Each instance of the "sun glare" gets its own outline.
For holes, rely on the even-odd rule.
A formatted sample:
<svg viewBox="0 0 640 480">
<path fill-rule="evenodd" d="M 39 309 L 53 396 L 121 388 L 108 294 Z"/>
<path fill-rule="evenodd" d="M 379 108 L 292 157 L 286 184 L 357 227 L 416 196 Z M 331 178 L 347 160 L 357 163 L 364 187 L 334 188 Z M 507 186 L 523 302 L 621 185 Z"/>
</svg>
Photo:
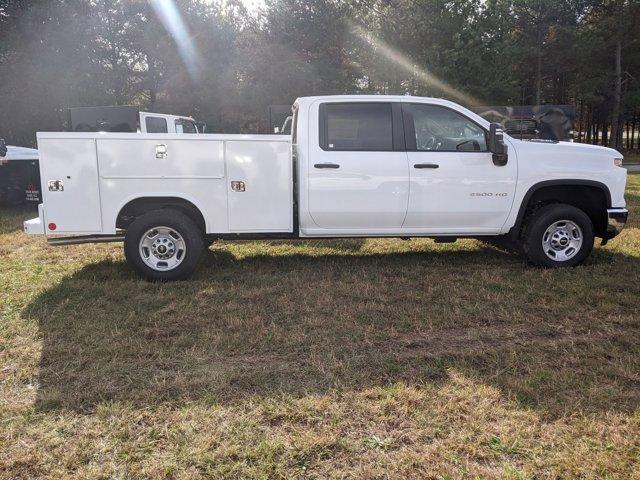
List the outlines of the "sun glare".
<svg viewBox="0 0 640 480">
<path fill-rule="evenodd" d="M 471 96 L 465 93 L 460 91 L 437 77 L 426 68 L 418 65 L 408 57 L 395 49 L 363 28 L 355 24 L 351 24 L 351 28 L 354 34 L 373 48 L 376 52 L 393 63 L 406 72 L 414 76 L 425 85 L 434 87 L 455 100 L 468 106 L 472 106 L 479 105 L 480 102 Z"/>
<path fill-rule="evenodd" d="M 157 16 L 165 28 L 172 37 L 176 45 L 189 74 L 194 79 L 199 79 L 201 71 L 201 62 L 200 55 L 189 31 L 180 13 L 173 0 L 152 0 L 151 4 Z"/>
</svg>

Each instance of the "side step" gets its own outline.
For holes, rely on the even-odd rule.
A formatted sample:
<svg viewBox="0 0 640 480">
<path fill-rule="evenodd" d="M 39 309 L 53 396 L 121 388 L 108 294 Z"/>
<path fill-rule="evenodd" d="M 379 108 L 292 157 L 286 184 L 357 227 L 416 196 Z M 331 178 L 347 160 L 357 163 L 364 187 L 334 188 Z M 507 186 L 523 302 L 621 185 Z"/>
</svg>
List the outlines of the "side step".
<svg viewBox="0 0 640 480">
<path fill-rule="evenodd" d="M 117 234 L 113 235 L 89 235 L 65 237 L 56 237 L 47 239 L 47 243 L 52 246 L 69 245 L 93 243 L 99 243 L 120 242 L 124 241 L 125 235 L 123 234 Z"/>
</svg>

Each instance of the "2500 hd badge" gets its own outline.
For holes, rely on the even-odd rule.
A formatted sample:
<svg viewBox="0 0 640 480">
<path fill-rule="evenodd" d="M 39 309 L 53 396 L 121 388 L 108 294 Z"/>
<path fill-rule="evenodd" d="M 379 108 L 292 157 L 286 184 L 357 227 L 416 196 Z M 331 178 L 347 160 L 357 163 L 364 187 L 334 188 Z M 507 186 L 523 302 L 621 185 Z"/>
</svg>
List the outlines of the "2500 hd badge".
<svg viewBox="0 0 640 480">
<path fill-rule="evenodd" d="M 508 193 L 504 192 L 495 193 L 489 192 L 475 192 L 470 194 L 471 197 L 494 197 L 492 196 L 500 197 L 504 197 L 508 196 Z"/>
</svg>

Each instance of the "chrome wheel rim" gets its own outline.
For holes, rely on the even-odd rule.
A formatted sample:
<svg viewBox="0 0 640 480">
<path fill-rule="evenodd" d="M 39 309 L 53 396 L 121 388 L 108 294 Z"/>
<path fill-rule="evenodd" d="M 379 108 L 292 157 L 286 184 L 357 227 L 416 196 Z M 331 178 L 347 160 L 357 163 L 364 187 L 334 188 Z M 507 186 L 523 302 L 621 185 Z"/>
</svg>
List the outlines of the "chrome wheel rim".
<svg viewBox="0 0 640 480">
<path fill-rule="evenodd" d="M 542 239 L 542 247 L 547 257 L 555 261 L 560 262 L 568 261 L 576 255 L 581 249 L 583 242 L 583 233 L 581 229 L 575 222 L 568 220 L 561 220 L 555 222 L 548 227 L 544 233 Z"/>
<path fill-rule="evenodd" d="M 157 226 L 148 230 L 142 237 L 139 244 L 139 252 L 141 257 L 145 264 L 154 270 L 159 271 L 166 271 L 173 270 L 181 264 L 186 254 L 186 244 L 181 234 L 174 229 L 164 226 Z"/>
</svg>

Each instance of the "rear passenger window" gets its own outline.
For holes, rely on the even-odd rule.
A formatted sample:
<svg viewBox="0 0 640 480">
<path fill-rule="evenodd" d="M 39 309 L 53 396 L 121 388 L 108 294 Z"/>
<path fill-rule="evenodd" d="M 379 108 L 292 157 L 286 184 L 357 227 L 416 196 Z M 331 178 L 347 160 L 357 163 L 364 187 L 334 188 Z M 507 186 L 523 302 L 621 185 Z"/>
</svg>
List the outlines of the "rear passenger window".
<svg viewBox="0 0 640 480">
<path fill-rule="evenodd" d="M 392 112 L 391 103 L 344 103 L 322 104 L 321 109 L 321 128 L 320 145 L 324 150 L 333 151 L 393 151 Z"/>
<path fill-rule="evenodd" d="M 159 117 L 145 117 L 145 125 L 147 133 L 167 133 L 168 131 L 167 123 L 166 119 Z"/>
</svg>

